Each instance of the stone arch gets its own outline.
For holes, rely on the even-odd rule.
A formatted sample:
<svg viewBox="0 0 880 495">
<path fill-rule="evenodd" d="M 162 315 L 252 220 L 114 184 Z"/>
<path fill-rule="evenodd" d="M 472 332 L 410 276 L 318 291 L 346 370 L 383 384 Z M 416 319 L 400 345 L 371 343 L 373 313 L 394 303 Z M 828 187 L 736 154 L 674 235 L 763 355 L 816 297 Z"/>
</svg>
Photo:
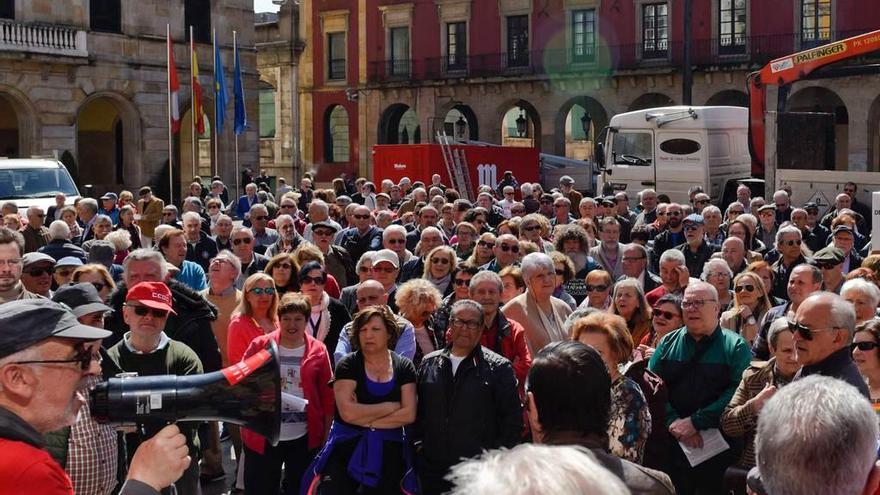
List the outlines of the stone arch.
<svg viewBox="0 0 880 495">
<path fill-rule="evenodd" d="M 387 107 L 380 117 L 377 144 L 418 144 L 421 140 L 421 130 L 416 111 L 408 105 L 401 103 L 396 103 Z"/>
<path fill-rule="evenodd" d="M 8 121 L 11 132 L 7 133 L 10 145 L 0 148 L 0 156 L 7 156 L 9 147 L 14 147 L 13 153 L 17 157 L 27 157 L 38 154 L 41 148 L 40 137 L 40 126 L 36 109 L 26 94 L 14 87 L 0 84 L 0 105 L 4 105 L 7 109 L 15 112 Z M 10 128 L 14 125 L 14 130 Z"/>
<path fill-rule="evenodd" d="M 554 119 L 554 144 L 556 155 L 563 156 L 585 158 L 584 153 L 588 156 L 592 156 L 592 140 L 587 138 L 595 138 L 595 133 L 607 125 L 609 121 L 607 112 L 602 104 L 597 100 L 588 96 L 578 96 L 570 99 L 561 106 Z M 584 112 L 591 117 L 591 129 L 590 136 L 581 136 L 582 132 L 578 133 L 573 131 L 573 125 L 581 125 L 573 120 L 579 120 Z M 572 144 L 575 136 L 580 137 L 583 144 L 578 151 L 574 152 Z M 570 117 L 574 110 L 577 115 Z M 578 107 L 583 111 L 577 111 Z"/>
<path fill-rule="evenodd" d="M 460 138 L 456 132 L 456 124 L 460 118 L 463 119 L 466 125 L 464 138 L 475 141 L 479 140 L 479 121 L 475 112 L 468 104 L 458 101 L 454 101 L 449 104 L 439 107 L 439 113 L 438 117 L 444 127 L 447 135 L 456 139 Z"/>
<path fill-rule="evenodd" d="M 835 159 L 834 170 L 847 170 L 849 165 L 849 113 L 843 100 L 833 90 L 819 86 L 809 86 L 801 89 L 793 93 L 786 102 L 786 111 L 793 112 L 820 112 L 833 114 L 835 122 Z"/>
<path fill-rule="evenodd" d="M 142 185 L 145 179 L 144 174 L 142 146 L 142 124 L 139 112 L 135 104 L 124 95 L 110 91 L 98 91 L 87 96 L 80 104 L 77 110 L 75 122 L 76 132 L 76 154 L 80 184 L 93 184 L 97 193 L 107 190 L 116 190 L 121 184 L 133 187 Z"/>
<path fill-rule="evenodd" d="M 541 151 L 542 130 L 539 112 L 533 104 L 523 99 L 508 100 L 497 108 L 497 120 L 501 124 L 501 144 L 507 146 L 534 147 Z M 525 136 L 519 137 L 515 121 L 520 117 L 526 117 Z"/>
<path fill-rule="evenodd" d="M 749 104 L 749 100 L 748 96 L 745 92 L 737 90 L 723 90 L 711 96 L 706 103 L 707 106 L 729 106 L 744 107 L 748 108 Z"/>
<path fill-rule="evenodd" d="M 662 93 L 646 93 L 636 98 L 629 106 L 628 111 L 634 111 L 652 108 L 674 106 L 675 102 L 672 98 Z"/>
<path fill-rule="evenodd" d="M 867 128 L 867 171 L 872 172 L 876 172 L 880 171 L 880 95 L 871 104 L 868 115 Z"/>
<path fill-rule="evenodd" d="M 327 107 L 324 114 L 323 124 L 324 126 L 324 159 L 325 163 L 346 163 L 350 161 L 351 152 L 350 127 L 350 121 L 348 112 L 343 105 L 338 104 L 334 104 Z"/>
</svg>

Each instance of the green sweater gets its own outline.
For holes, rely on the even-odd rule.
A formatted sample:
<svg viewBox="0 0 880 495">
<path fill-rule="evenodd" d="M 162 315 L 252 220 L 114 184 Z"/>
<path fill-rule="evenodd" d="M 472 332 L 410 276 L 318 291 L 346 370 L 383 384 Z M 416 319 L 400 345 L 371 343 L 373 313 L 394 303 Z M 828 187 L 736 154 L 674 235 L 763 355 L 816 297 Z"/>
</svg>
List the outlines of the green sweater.
<svg viewBox="0 0 880 495">
<path fill-rule="evenodd" d="M 203 370 L 201 362 L 193 350 L 181 342 L 171 340 L 166 347 L 149 354 L 135 354 L 128 349 L 123 339 L 108 350 L 108 356 L 120 369 L 126 372 L 137 372 L 139 376 L 172 375 L 188 375 L 201 374 Z M 140 442 L 151 437 L 162 428 L 165 424 L 144 424 L 145 435 L 134 434 L 126 435 L 129 459 Z M 196 433 L 198 423 L 184 423 L 179 425 L 182 431 L 187 437 L 191 457 L 195 460 L 199 449 L 198 439 Z"/>
</svg>

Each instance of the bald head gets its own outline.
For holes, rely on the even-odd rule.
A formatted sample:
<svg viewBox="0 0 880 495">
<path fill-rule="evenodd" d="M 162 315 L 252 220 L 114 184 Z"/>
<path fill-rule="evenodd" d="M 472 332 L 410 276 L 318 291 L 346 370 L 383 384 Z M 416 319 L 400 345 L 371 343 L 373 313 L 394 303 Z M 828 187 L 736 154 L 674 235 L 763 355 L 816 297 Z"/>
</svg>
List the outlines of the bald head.
<svg viewBox="0 0 880 495">
<path fill-rule="evenodd" d="M 356 300 L 359 312 L 371 306 L 377 306 L 386 305 L 388 300 L 388 295 L 384 287 L 380 282 L 371 279 L 360 283 L 356 291 Z"/>
</svg>

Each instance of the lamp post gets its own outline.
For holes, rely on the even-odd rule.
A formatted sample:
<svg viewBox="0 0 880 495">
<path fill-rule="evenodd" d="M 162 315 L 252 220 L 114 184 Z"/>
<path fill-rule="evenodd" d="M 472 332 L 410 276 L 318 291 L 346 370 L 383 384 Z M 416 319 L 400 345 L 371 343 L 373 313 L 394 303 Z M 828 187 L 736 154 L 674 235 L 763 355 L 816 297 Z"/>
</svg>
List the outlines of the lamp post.
<svg viewBox="0 0 880 495">
<path fill-rule="evenodd" d="M 516 120 L 516 126 L 518 137 L 523 138 L 527 137 L 528 130 L 527 126 L 528 120 L 525 113 L 525 109 L 520 108 L 520 114 Z"/>
<path fill-rule="evenodd" d="M 584 115 L 580 119 L 580 120 L 585 137 L 585 141 L 590 141 L 590 130 L 592 119 L 589 113 L 585 111 Z"/>
<path fill-rule="evenodd" d="M 454 124 L 455 135 L 458 140 L 464 140 L 467 135 L 468 125 L 467 121 L 466 121 L 461 114 L 458 119 Z"/>
</svg>

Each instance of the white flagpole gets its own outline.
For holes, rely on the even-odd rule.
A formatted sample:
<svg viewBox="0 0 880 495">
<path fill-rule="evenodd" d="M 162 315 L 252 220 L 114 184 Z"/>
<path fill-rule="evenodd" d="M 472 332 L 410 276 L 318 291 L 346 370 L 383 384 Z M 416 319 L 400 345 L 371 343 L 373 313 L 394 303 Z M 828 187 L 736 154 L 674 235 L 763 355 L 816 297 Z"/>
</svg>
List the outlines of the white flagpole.
<svg viewBox="0 0 880 495">
<path fill-rule="evenodd" d="M 193 35 L 193 26 L 189 25 L 190 41 L 190 54 L 191 76 L 190 81 L 192 98 L 191 96 L 191 132 L 192 136 L 191 141 L 191 151 L 192 157 L 191 170 L 192 172 L 191 177 L 196 176 L 197 151 L 198 137 L 196 133 L 196 118 L 197 120 L 196 110 L 195 77 L 195 68 L 193 63 L 194 59 L 193 54 L 195 50 L 195 45 Z"/>
<path fill-rule="evenodd" d="M 239 196 L 241 195 L 241 186 L 239 158 L 239 140 L 238 142 L 239 135 L 233 130 L 234 138 L 234 153 L 235 175 L 236 189 Z M 237 31 L 233 31 L 234 60 L 238 59 Z M 234 116 L 233 118 L 233 129 L 235 127 Z M 233 78 L 235 78 L 234 74 Z"/>
<path fill-rule="evenodd" d="M 170 24 L 166 24 L 166 64 L 167 86 L 167 98 L 168 102 L 167 106 L 168 120 L 168 145 L 169 177 L 169 204 L 173 204 L 173 144 L 172 121 L 172 104 L 170 51 L 174 49 L 170 41 Z"/>
<path fill-rule="evenodd" d="M 219 161 L 220 157 L 219 150 L 219 130 L 217 125 L 219 99 L 218 96 L 218 90 L 216 86 L 217 76 L 217 58 L 220 54 L 217 52 L 216 29 L 212 29 L 213 50 L 212 54 L 214 59 L 214 79 L 215 83 L 214 112 L 214 120 L 213 124 L 214 134 L 214 157 L 212 171 L 212 175 L 219 175 Z"/>
</svg>

